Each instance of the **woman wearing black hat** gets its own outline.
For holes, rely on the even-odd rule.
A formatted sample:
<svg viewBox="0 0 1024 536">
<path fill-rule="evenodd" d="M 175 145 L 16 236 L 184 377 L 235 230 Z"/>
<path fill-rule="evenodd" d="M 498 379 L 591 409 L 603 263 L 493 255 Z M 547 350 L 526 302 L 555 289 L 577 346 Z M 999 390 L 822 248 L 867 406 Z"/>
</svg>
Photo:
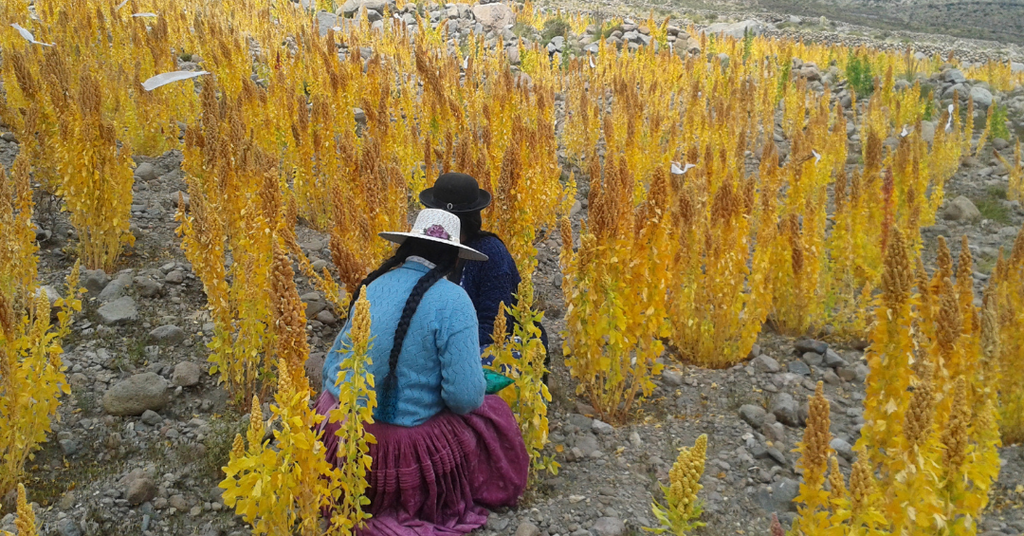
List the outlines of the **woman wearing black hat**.
<svg viewBox="0 0 1024 536">
<path fill-rule="evenodd" d="M 448 211 L 458 216 L 461 222 L 462 243 L 487 255 L 488 260 L 483 262 L 459 263 L 450 277 L 452 281 L 459 283 L 471 298 L 477 313 L 481 350 L 492 343 L 493 325 L 501 303 L 511 306 L 516 302 L 512 294 L 517 291 L 521 278 L 515 263 L 506 246 L 496 234 L 482 230 L 481 211 L 491 203 L 491 194 L 480 188 L 477 181 L 471 176 L 460 173 L 445 173 L 438 178 L 433 187 L 422 190 L 420 200 L 424 206 Z M 547 347 L 546 334 L 541 326 L 541 339 L 546 351 Z M 510 334 L 514 324 L 510 318 L 508 323 Z M 488 365 L 493 358 L 487 358 L 483 364 Z"/>
</svg>

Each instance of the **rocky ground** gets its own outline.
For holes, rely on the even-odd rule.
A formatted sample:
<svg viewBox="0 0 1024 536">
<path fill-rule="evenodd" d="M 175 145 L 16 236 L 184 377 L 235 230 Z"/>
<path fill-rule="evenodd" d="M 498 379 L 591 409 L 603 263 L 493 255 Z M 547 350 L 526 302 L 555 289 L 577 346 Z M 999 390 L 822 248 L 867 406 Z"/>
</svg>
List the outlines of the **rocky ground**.
<svg viewBox="0 0 1024 536">
<path fill-rule="evenodd" d="M 89 291 L 82 310 L 64 347 L 72 394 L 64 399 L 59 422 L 30 467 L 28 486 L 42 524 L 42 533 L 66 536 L 110 534 L 249 534 L 245 524 L 224 507 L 217 485 L 233 437 L 248 419 L 233 409 L 226 393 L 207 372 L 205 344 L 213 333 L 201 284 L 182 254 L 174 229 L 178 192 L 186 189 L 180 168 L 181 153 L 172 152 L 155 159 L 138 158 L 132 213 L 136 242 L 115 274 L 85 273 L 82 283 Z M 711 535 L 767 533 L 769 514 L 776 511 L 785 524 L 793 518 L 799 479 L 792 450 L 802 436 L 807 397 L 820 379 L 832 404 L 833 447 L 847 470 L 859 431 L 867 370 L 861 350 L 780 336 L 765 329 L 749 361 L 725 370 L 707 370 L 677 364 L 666 354 L 668 366 L 651 398 L 643 403 L 630 423 L 616 428 L 593 418 L 593 410 L 574 396 L 573 383 L 559 357 L 553 359 L 550 451 L 563 466 L 558 475 L 545 475 L 528 492 L 519 508 L 494 513 L 480 535 L 611 536 L 639 533 L 656 522 L 650 510 L 680 446 L 689 445 L 703 432 L 709 435 L 706 471 L 702 480 L 706 527 L 696 533 Z M 938 223 L 924 230 L 927 262 L 933 260 L 937 236 L 950 237 L 955 259 L 961 235 L 968 235 L 976 261 L 976 288 L 982 289 L 1000 247 L 1010 247 L 1024 220 L 1021 204 L 1006 201 L 1007 172 L 990 156 L 968 158 L 947 187 L 947 200 Z M 1008 447 L 1001 449 L 1002 472 L 981 527 L 986 536 L 1024 534 L 1024 448 Z M 39 197 L 37 211 L 41 279 L 59 289 L 73 262 L 64 252 L 75 235 L 51 198 Z M 563 314 L 557 259 L 560 245 L 557 234 L 539 242 L 538 297 L 557 350 Z M 944 107 L 953 91 L 1007 104 L 1016 129 L 1024 117 L 1024 89 L 1004 95 L 949 69 L 922 81 L 933 86 Z M 298 277 L 314 359 L 327 351 L 339 328 L 331 309 L 303 278 Z M 300 244 L 316 266 L 330 266 L 326 237 L 300 226 Z M 793 71 L 820 85 L 831 84 L 836 100 L 847 96 L 833 70 L 800 64 Z M 0 138 L 0 163 L 9 167 L 20 146 L 9 132 Z M 622 28 L 619 43 L 645 46 L 640 29 Z M 2 501 L 0 529 L 13 530 L 10 495 Z M 474 29 L 472 11 L 456 8 L 452 14 L 461 28 Z M 543 43 L 555 47 L 590 45 L 581 38 Z M 582 195 L 573 217 L 586 217 L 586 201 Z M 852 155 L 860 145 L 855 128 L 849 131 Z M 994 140 L 991 146 L 1009 155 L 1006 140 Z M 451 13 L 438 6 L 436 20 Z"/>
</svg>

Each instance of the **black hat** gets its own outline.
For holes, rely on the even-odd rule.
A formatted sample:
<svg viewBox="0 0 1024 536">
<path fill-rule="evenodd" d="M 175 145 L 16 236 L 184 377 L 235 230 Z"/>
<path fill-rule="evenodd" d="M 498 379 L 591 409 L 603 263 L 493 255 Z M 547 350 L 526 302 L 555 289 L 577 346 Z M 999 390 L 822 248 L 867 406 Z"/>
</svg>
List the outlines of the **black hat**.
<svg viewBox="0 0 1024 536">
<path fill-rule="evenodd" d="M 463 213 L 480 211 L 491 203 L 491 196 L 489 192 L 479 188 L 478 182 L 470 175 L 459 173 L 446 173 L 439 176 L 433 187 L 423 190 L 419 197 L 421 203 L 427 207 L 439 209 L 454 213 Z"/>
</svg>

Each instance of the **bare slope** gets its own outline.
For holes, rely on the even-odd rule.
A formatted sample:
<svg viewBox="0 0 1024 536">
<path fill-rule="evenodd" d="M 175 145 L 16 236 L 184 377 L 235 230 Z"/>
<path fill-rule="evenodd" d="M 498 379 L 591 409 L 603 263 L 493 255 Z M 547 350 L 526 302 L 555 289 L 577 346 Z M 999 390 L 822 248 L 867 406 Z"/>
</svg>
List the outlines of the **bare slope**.
<svg viewBox="0 0 1024 536">
<path fill-rule="evenodd" d="M 1020 44 L 1024 44 L 1024 0 L 806 0 L 755 0 L 758 5 L 768 10 L 802 16 L 824 16 L 839 21 L 884 29 L 946 34 L 956 37 L 983 39 Z"/>
</svg>

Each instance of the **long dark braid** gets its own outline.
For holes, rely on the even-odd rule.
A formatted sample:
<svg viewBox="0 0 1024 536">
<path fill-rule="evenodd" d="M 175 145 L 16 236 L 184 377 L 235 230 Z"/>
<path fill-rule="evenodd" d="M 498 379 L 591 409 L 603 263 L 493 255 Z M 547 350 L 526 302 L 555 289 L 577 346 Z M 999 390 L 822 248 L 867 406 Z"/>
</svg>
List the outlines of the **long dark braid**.
<svg viewBox="0 0 1024 536">
<path fill-rule="evenodd" d="M 421 277 L 412 289 L 404 307 L 394 335 L 393 345 L 389 357 L 389 366 L 388 371 L 382 382 L 380 402 L 380 419 L 386 422 L 393 420 L 397 410 L 397 364 L 411 321 L 425 293 L 437 282 L 448 274 L 454 266 L 457 259 L 457 251 L 446 247 L 447 253 L 441 258 L 436 259 L 435 267 Z"/>
</svg>

